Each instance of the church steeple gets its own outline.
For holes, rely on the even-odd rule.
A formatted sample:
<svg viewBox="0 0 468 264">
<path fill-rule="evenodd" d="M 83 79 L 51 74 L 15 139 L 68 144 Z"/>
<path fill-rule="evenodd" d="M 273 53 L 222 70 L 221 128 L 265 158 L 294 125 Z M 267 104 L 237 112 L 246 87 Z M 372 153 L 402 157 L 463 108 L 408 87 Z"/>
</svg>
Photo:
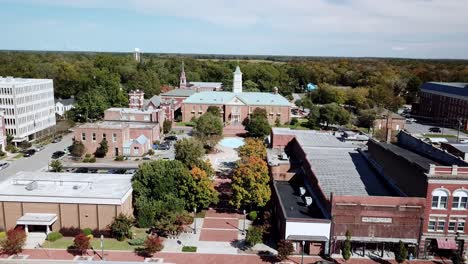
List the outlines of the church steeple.
<svg viewBox="0 0 468 264">
<path fill-rule="evenodd" d="M 186 76 L 184 68 L 184 62 L 182 62 L 181 70 L 180 81 L 179 88 L 183 88 L 187 87 L 187 83 Z"/>
<path fill-rule="evenodd" d="M 234 71 L 233 86 L 233 92 L 236 93 L 242 93 L 242 73 L 239 66 L 237 66 L 235 72 Z"/>
</svg>

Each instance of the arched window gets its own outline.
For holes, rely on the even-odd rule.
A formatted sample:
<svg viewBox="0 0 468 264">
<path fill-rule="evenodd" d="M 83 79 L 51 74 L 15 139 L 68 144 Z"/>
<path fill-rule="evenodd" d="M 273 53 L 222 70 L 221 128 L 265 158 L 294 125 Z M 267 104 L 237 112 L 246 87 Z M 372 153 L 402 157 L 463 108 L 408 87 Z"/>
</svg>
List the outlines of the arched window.
<svg viewBox="0 0 468 264">
<path fill-rule="evenodd" d="M 465 209 L 467 208 L 468 196 L 468 192 L 464 190 L 458 190 L 453 193 L 453 196 L 452 209 Z"/>
<path fill-rule="evenodd" d="M 437 209 L 445 209 L 447 208 L 447 204 L 449 193 L 446 191 L 442 189 L 437 189 L 432 192 L 432 208 Z"/>
</svg>

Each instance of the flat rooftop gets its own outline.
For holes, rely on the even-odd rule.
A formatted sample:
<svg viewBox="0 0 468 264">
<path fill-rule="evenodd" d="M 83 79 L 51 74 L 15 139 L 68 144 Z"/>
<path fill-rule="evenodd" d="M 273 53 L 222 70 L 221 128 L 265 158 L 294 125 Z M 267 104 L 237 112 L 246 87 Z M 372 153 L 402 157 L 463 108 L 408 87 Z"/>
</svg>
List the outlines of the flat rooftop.
<svg viewBox="0 0 468 264">
<path fill-rule="evenodd" d="M 104 129 L 121 129 L 127 126 L 131 128 L 152 128 L 158 125 L 157 123 L 139 122 L 117 121 L 98 121 L 100 122 L 90 123 L 86 123 L 79 126 L 79 128 Z"/>
<path fill-rule="evenodd" d="M 468 144 L 454 143 L 450 143 L 452 144 L 448 144 L 455 148 L 461 152 L 466 153 L 468 153 Z"/>
<path fill-rule="evenodd" d="M 430 164 L 439 165 L 440 165 L 437 161 L 430 159 L 411 151 L 404 148 L 398 146 L 394 144 L 390 144 L 382 142 L 376 142 L 376 144 L 398 156 L 403 158 L 410 162 L 415 164 L 429 172 Z"/>
<path fill-rule="evenodd" d="M 303 219 L 314 218 L 325 218 L 321 211 L 317 205 L 317 201 L 313 201 L 311 206 L 307 206 L 300 194 L 299 187 L 298 185 L 294 184 L 294 182 L 282 181 L 272 181 L 281 206 L 286 218 L 299 218 Z M 312 196 L 306 192 L 305 196 Z"/>
<path fill-rule="evenodd" d="M 121 205 L 128 197 L 132 191 L 131 180 L 133 175 L 125 174 L 94 174 L 72 173 L 31 172 L 18 172 L 18 173 L 6 179 L 0 183 L 0 201 L 23 202 L 65 203 L 96 204 L 102 204 Z"/>
<path fill-rule="evenodd" d="M 150 109 L 141 110 L 143 109 L 127 108 L 117 108 L 113 107 L 115 108 L 110 108 L 105 111 L 109 111 L 118 112 L 124 113 L 139 114 L 151 114 L 151 113 L 160 111 L 160 109 L 154 109 L 148 110 Z"/>
<path fill-rule="evenodd" d="M 188 83 L 194 86 L 201 87 L 217 88 L 220 88 L 222 86 L 222 82 L 190 82 Z"/>
<path fill-rule="evenodd" d="M 313 174 L 318 181 L 323 193 L 329 200 L 332 192 L 335 195 L 375 196 L 392 196 L 394 193 L 382 180 L 378 174 L 371 168 L 367 160 L 358 150 L 359 145 L 342 141 L 330 133 L 325 133 L 314 131 L 299 131 L 291 130 L 299 144 L 305 153 Z"/>
<path fill-rule="evenodd" d="M 8 76 L 9 77 L 0 77 L 0 86 L 3 87 L 21 86 L 28 85 L 43 83 L 51 83 L 54 81 L 51 79 L 42 79 L 22 78 L 16 78 Z"/>
<path fill-rule="evenodd" d="M 432 93 L 437 93 L 450 96 L 455 96 L 468 97 L 468 83 L 463 83 L 455 82 L 451 83 L 445 82 L 427 82 L 422 85 L 421 88 L 422 91 Z"/>
</svg>

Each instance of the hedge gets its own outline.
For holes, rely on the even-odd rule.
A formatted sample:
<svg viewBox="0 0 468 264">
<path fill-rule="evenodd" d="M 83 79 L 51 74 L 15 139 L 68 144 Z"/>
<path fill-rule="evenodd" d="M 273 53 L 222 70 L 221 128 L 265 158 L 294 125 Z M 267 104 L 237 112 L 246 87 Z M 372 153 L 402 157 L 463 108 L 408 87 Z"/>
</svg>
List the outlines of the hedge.
<svg viewBox="0 0 468 264">
<path fill-rule="evenodd" d="M 53 242 L 63 237 L 63 235 L 59 232 L 52 232 L 48 234 L 46 239 L 51 242 Z"/>
</svg>

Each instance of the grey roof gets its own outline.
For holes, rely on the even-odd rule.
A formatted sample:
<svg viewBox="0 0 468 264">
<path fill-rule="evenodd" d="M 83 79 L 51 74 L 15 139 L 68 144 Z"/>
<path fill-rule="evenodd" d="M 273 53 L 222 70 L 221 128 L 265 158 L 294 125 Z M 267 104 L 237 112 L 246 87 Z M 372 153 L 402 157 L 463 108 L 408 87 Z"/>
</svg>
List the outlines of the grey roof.
<svg viewBox="0 0 468 264">
<path fill-rule="evenodd" d="M 401 157 L 411 162 L 428 171 L 429 171 L 430 164 L 440 165 L 439 164 L 439 163 L 435 161 L 420 155 L 414 152 L 410 151 L 406 149 L 393 144 L 391 144 L 380 142 L 375 142 L 378 144 L 383 148 L 395 154 L 396 155 Z"/>
<path fill-rule="evenodd" d="M 161 103 L 161 97 L 157 95 L 155 95 L 149 99 L 145 100 L 144 101 L 144 106 L 147 107 L 148 107 L 149 103 L 152 103 L 155 107 L 159 107 Z"/>
<path fill-rule="evenodd" d="M 202 92 L 194 94 L 185 100 L 184 103 L 199 104 L 225 104 L 237 98 L 240 101 L 247 105 L 259 105 L 264 106 L 268 105 L 283 106 L 291 106 L 290 102 L 285 98 L 279 94 L 270 93 L 254 92 L 249 92 L 235 93 L 227 91 L 209 91 L 207 92 Z"/>
<path fill-rule="evenodd" d="M 189 89 L 174 89 L 160 95 L 165 96 L 175 96 L 188 97 L 196 93 L 196 91 Z"/>
<path fill-rule="evenodd" d="M 55 103 L 58 103 L 59 102 L 66 106 L 68 105 L 72 105 L 75 104 L 76 101 L 75 98 L 71 98 L 65 99 L 57 98 L 59 99 L 55 99 Z"/>
<path fill-rule="evenodd" d="M 222 86 L 222 82 L 189 82 L 189 84 L 198 87 L 203 87 L 216 88 L 220 88 Z"/>
<path fill-rule="evenodd" d="M 275 192 L 278 197 L 281 206 L 286 218 L 301 218 L 305 219 L 312 218 L 325 218 L 317 206 L 317 202 L 313 202 L 310 208 L 307 207 L 304 201 L 301 197 L 299 193 L 299 187 L 294 185 L 294 183 L 286 181 L 273 181 Z"/>
<path fill-rule="evenodd" d="M 425 83 L 421 86 L 421 90 L 425 92 L 440 93 L 456 96 L 468 97 L 468 83 L 454 83 L 432 82 L 427 82 L 429 83 Z"/>
</svg>

